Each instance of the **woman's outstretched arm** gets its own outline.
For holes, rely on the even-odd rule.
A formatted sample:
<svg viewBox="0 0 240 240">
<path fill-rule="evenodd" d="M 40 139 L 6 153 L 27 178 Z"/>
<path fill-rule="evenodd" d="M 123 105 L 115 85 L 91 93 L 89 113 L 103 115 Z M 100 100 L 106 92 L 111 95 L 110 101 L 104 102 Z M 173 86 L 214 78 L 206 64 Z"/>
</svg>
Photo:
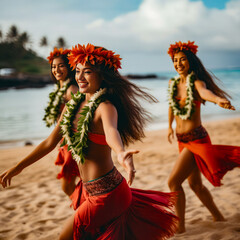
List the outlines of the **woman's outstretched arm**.
<svg viewBox="0 0 240 240">
<path fill-rule="evenodd" d="M 61 117 L 56 126 L 52 132 L 47 139 L 46 139 L 42 142 L 26 157 L 18 163 L 13 167 L 2 173 L 1 172 L 0 178 L 0 182 L 4 188 L 8 186 L 10 186 L 12 178 L 20 173 L 25 168 L 37 161 L 46 155 L 54 149 L 59 141 L 61 140 L 60 123 L 62 117 Z"/>
<path fill-rule="evenodd" d="M 218 104 L 220 107 L 232 110 L 235 110 L 234 106 L 232 106 L 230 101 L 228 99 L 220 97 L 214 94 L 213 92 L 206 88 L 206 86 L 205 82 L 198 80 L 196 80 L 195 83 L 195 87 L 199 94 L 201 98 L 207 101 L 209 101 Z"/>
<path fill-rule="evenodd" d="M 111 103 L 105 102 L 101 104 L 101 117 L 103 125 L 104 132 L 106 137 L 106 140 L 110 148 L 117 154 L 117 158 L 120 164 L 124 167 L 128 174 L 128 184 L 131 185 L 135 176 L 135 170 L 133 160 L 133 154 L 135 154 L 139 152 L 138 150 L 125 150 L 119 133 L 117 128 L 118 114 L 116 109 Z"/>
</svg>

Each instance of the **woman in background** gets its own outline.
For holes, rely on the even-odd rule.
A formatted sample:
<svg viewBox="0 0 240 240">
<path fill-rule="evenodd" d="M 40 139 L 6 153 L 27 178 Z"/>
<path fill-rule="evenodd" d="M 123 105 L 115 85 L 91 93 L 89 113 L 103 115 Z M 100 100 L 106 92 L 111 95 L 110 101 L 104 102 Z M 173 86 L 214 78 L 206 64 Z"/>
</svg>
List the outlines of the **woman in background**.
<svg viewBox="0 0 240 240">
<path fill-rule="evenodd" d="M 48 58 L 51 68 L 51 78 L 55 83 L 55 87 L 54 91 L 49 94 L 49 100 L 48 105 L 45 109 L 45 115 L 43 119 L 46 123 L 46 126 L 49 127 L 57 122 L 65 105 L 71 98 L 71 94 L 75 94 L 78 90 L 78 87 L 75 80 L 75 71 L 71 69 L 67 57 L 71 50 L 67 49 L 63 50 L 62 48 L 58 49 L 54 47 L 54 51 L 50 53 Z M 69 196 L 71 195 L 75 188 L 76 177 L 79 177 L 79 171 L 76 162 L 72 158 L 71 152 L 68 151 L 68 146 L 59 147 L 58 155 L 55 163 L 57 165 L 61 165 L 61 170 L 57 176 L 58 179 L 61 179 L 61 183 L 63 191 Z"/>
<path fill-rule="evenodd" d="M 229 95 L 217 86 L 212 77 L 206 70 L 200 60 L 196 55 L 198 46 L 189 41 L 187 43 L 177 42 L 171 45 L 168 52 L 172 59 L 174 67 L 179 75 L 169 81 L 169 120 L 168 139 L 171 144 L 174 133 L 172 127 L 172 123 L 175 118 L 176 124 L 176 134 L 179 146 L 179 156 L 170 175 L 169 182 L 170 190 L 178 192 L 178 198 L 176 206 L 176 212 L 179 219 L 178 232 L 181 233 L 185 231 L 185 195 L 181 184 L 187 179 L 191 188 L 213 216 L 214 221 L 223 221 L 224 217 L 216 206 L 210 193 L 206 187 L 202 183 L 200 172 L 215 186 L 220 186 L 222 179 L 226 172 L 240 165 L 240 147 L 217 145 L 212 145 L 211 141 L 207 132 L 202 125 L 200 111 L 201 103 L 208 101 L 212 102 L 225 109 L 235 110 L 228 99 Z"/>
</svg>

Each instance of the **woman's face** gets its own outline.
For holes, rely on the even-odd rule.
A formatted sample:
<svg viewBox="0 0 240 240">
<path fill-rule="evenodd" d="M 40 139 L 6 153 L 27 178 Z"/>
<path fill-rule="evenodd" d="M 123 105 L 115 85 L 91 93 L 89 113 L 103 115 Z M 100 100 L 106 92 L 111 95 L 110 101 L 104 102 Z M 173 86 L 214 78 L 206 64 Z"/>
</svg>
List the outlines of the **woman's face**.
<svg viewBox="0 0 240 240">
<path fill-rule="evenodd" d="M 102 81 L 102 80 L 97 72 L 95 71 L 94 70 L 91 65 L 87 63 L 83 65 L 79 63 L 76 67 L 76 73 L 75 78 L 78 84 L 80 91 L 80 93 L 86 93 L 93 94 L 100 88 Z"/>
<path fill-rule="evenodd" d="M 66 64 L 65 64 L 63 59 L 60 57 L 56 57 L 58 58 L 54 58 L 52 63 L 51 70 L 53 75 L 56 79 L 58 81 L 62 81 L 66 80 L 66 79 L 68 75 L 68 70 Z"/>
<path fill-rule="evenodd" d="M 183 52 L 179 52 L 174 54 L 173 62 L 175 70 L 177 71 L 179 75 L 185 75 L 185 76 L 189 74 L 189 62 L 186 56 Z"/>
</svg>

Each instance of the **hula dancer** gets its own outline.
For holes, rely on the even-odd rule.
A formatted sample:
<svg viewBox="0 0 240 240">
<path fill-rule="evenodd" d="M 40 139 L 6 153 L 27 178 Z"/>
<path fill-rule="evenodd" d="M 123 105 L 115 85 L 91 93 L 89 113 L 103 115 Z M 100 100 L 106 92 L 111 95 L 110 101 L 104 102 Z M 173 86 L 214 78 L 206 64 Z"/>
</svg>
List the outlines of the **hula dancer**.
<svg viewBox="0 0 240 240">
<path fill-rule="evenodd" d="M 45 109 L 45 115 L 43 119 L 46 123 L 46 126 L 49 127 L 57 122 L 65 105 L 71 98 L 71 93 L 77 93 L 78 89 L 75 79 L 75 71 L 72 71 L 68 62 L 67 56 L 70 52 L 69 48 L 64 50 L 61 48 L 59 49 L 55 48 L 53 52 L 51 52 L 48 58 L 51 68 L 51 79 L 55 82 L 54 91 L 49 94 L 49 100 L 48 105 Z M 61 170 L 58 174 L 56 178 L 61 179 L 61 183 L 63 191 L 69 196 L 71 195 L 75 188 L 76 177 L 79 177 L 79 172 L 78 167 L 76 163 L 73 159 L 71 154 L 68 150 L 67 144 L 64 146 L 59 148 L 58 155 L 55 164 L 61 166 Z"/>
<path fill-rule="evenodd" d="M 73 206 L 76 211 L 73 216 L 69 218 L 61 234 L 60 239 L 110 239 L 123 240 L 128 239 L 147 240 L 165 239 L 173 235 L 176 229 L 177 217 L 172 213 L 171 209 L 176 199 L 176 194 L 147 190 L 143 190 L 128 188 L 132 183 L 136 173 L 133 161 L 133 155 L 139 152 L 135 150 L 126 150 L 125 146 L 134 141 L 144 137 L 144 126 L 149 116 L 139 103 L 137 98 L 142 98 L 151 102 L 155 102 L 154 98 L 121 76 L 117 70 L 121 67 L 120 56 L 109 50 L 89 44 L 87 46 L 79 44 L 73 47 L 69 59 L 72 67 L 76 69 L 76 78 L 80 92 L 74 95 L 65 108 L 57 125 L 49 137 L 38 146 L 33 152 L 14 167 L 0 175 L 1 184 L 5 187 L 10 183 L 12 177 L 16 175 L 29 165 L 38 160 L 52 150 L 61 139 L 63 134 L 64 140 L 63 144 L 68 144 L 70 150 L 79 167 L 81 178 L 74 192 L 71 196 Z M 128 173 L 128 183 L 114 166 L 111 155 L 111 149 L 117 154 L 117 159 Z"/>
<path fill-rule="evenodd" d="M 170 190 L 179 192 L 176 207 L 176 213 L 179 218 L 178 233 L 185 232 L 185 195 L 181 184 L 187 179 L 191 188 L 213 216 L 214 221 L 222 221 L 225 219 L 215 204 L 211 195 L 207 188 L 202 184 L 201 173 L 215 186 L 220 186 L 222 177 L 230 170 L 240 166 L 240 147 L 219 145 L 213 145 L 206 130 L 202 125 L 201 121 L 200 110 L 201 104 L 207 101 L 215 103 L 221 107 L 226 109 L 235 110 L 228 99 L 229 95 L 217 86 L 212 77 L 206 70 L 199 59 L 196 55 L 198 46 L 189 41 L 187 43 L 177 42 L 171 45 L 168 52 L 172 59 L 174 67 L 179 75 L 169 81 L 169 120 L 168 139 L 171 144 L 174 132 L 172 128 L 172 123 L 175 118 L 176 124 L 176 131 L 179 147 L 179 156 L 170 175 L 169 182 Z"/>
</svg>

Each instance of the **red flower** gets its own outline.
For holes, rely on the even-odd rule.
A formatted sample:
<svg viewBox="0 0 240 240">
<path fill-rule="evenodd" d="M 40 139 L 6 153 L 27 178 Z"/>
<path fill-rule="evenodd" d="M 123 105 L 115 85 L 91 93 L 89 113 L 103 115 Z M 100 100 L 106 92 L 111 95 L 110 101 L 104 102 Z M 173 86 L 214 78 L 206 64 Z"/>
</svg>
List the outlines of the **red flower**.
<svg viewBox="0 0 240 240">
<path fill-rule="evenodd" d="M 196 54 L 198 50 L 197 51 L 198 46 L 194 44 L 196 42 L 192 41 L 194 42 L 189 41 L 186 43 L 182 43 L 180 40 L 179 42 L 175 42 L 175 44 L 171 44 L 168 50 L 168 53 L 172 59 L 175 53 L 180 51 L 184 49 L 185 50 L 187 50 L 193 52 L 195 54 Z"/>
<path fill-rule="evenodd" d="M 53 59 L 62 55 L 67 55 L 69 54 L 71 50 L 67 49 L 63 50 L 64 49 L 60 48 L 59 49 L 55 47 L 54 50 L 55 51 L 50 52 L 50 54 L 47 58 L 50 64 L 52 63 Z"/>
<path fill-rule="evenodd" d="M 72 68 L 75 69 L 77 64 L 80 63 L 80 64 L 84 64 L 87 62 L 93 65 L 98 64 L 103 64 L 103 63 L 110 68 L 114 67 L 114 70 L 119 70 L 117 69 L 121 68 L 121 64 L 120 59 L 121 61 L 120 55 L 116 55 L 114 51 L 106 50 L 101 47 L 96 47 L 89 43 L 85 46 L 86 45 L 81 45 L 79 44 L 72 48 L 71 52 L 68 56 L 69 62 Z"/>
</svg>

